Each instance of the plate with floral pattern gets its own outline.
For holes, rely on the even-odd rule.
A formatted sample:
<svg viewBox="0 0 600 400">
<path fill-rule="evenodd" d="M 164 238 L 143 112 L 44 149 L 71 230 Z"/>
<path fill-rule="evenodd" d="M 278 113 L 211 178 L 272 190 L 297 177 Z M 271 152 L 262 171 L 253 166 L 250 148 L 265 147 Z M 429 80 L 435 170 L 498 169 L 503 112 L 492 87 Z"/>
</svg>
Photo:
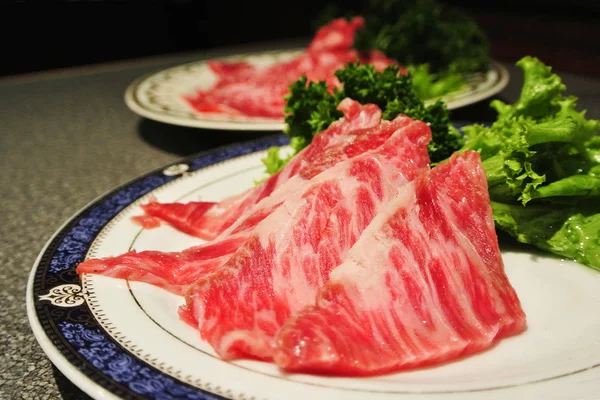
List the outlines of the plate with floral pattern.
<svg viewBox="0 0 600 400">
<path fill-rule="evenodd" d="M 250 117 L 198 112 L 185 100 L 183 96 L 193 96 L 196 91 L 209 89 L 216 82 L 216 77 L 211 71 L 205 59 L 176 66 L 140 77 L 129 85 L 125 93 L 125 102 L 132 111 L 143 117 L 170 124 L 191 127 L 224 130 L 281 131 L 286 127 L 282 120 L 278 119 Z M 492 61 L 489 68 L 486 72 L 469 75 L 466 85 L 458 90 L 440 97 L 450 110 L 466 106 L 493 96 L 505 88 L 509 81 L 509 74 L 507 69 L 497 61 Z M 278 50 L 237 55 L 219 58 L 224 61 L 245 61 L 257 66 L 266 66 L 278 62 L 288 60 L 300 54 L 303 49 L 293 49 L 289 50 Z M 432 103 L 438 98 L 429 100 L 425 103 Z"/>
<path fill-rule="evenodd" d="M 74 270 L 77 264 L 87 258 L 119 255 L 131 249 L 177 251 L 202 242 L 165 225 L 154 229 L 144 229 L 131 221 L 131 217 L 141 214 L 140 205 L 152 197 L 160 201 L 218 200 L 250 187 L 265 174 L 261 159 L 271 145 L 285 146 L 288 142 L 284 135 L 278 135 L 221 148 L 181 160 L 134 179 L 95 200 L 78 212 L 57 231 L 41 252 L 32 269 L 27 289 L 27 310 L 32 329 L 44 352 L 64 375 L 95 399 L 257 399 L 368 400 L 407 399 L 437 400 L 450 399 L 597 399 L 600 391 L 600 289 L 600 273 L 584 266 L 521 247 L 501 244 L 506 272 L 520 299 L 527 317 L 528 329 L 521 334 L 505 339 L 488 351 L 440 366 L 366 378 L 339 377 L 282 373 L 271 363 L 249 360 L 223 361 L 200 337 L 197 331 L 178 317 L 177 310 L 184 298 L 147 284 L 88 274 L 79 277 Z"/>
</svg>

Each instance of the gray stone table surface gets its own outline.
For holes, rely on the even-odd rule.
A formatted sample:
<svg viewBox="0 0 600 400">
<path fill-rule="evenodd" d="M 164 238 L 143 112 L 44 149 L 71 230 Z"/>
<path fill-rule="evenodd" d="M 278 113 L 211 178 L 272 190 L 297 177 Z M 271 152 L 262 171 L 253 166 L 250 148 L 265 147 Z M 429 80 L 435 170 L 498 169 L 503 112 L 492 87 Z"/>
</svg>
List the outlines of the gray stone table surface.
<svg viewBox="0 0 600 400">
<path fill-rule="evenodd" d="M 296 46 L 305 42 L 272 42 L 258 45 L 168 56 L 0 79 L 0 305 L 0 399 L 84 399 L 88 398 L 52 366 L 33 336 L 26 316 L 25 297 L 26 281 L 36 258 L 46 242 L 57 229 L 79 209 L 98 196 L 139 175 L 176 160 L 180 157 L 234 142 L 249 140 L 273 132 L 225 132 L 180 127 L 159 123 L 139 117 L 127 108 L 123 100 L 124 91 L 130 83 L 141 75 L 185 62 L 243 52 Z M 580 107 L 588 110 L 589 117 L 600 118 L 600 79 L 573 75 L 559 71 L 571 94 L 578 96 Z M 484 121 L 493 118 L 486 101 L 452 112 L 452 119 L 459 121 Z M 508 101 L 515 101 L 522 83 L 522 75 L 513 65 L 506 64 L 511 74 L 510 84 L 498 97 Z"/>
</svg>

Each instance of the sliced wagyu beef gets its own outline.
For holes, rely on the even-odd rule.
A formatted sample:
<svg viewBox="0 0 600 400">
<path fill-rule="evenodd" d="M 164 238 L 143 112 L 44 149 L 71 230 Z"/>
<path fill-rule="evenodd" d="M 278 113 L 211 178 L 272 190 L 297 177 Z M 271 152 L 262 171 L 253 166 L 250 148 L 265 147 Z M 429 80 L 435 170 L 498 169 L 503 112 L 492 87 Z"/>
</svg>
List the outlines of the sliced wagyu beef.
<svg viewBox="0 0 600 400">
<path fill-rule="evenodd" d="M 293 313 L 314 302 L 318 289 L 328 280 L 331 269 L 339 265 L 370 221 L 397 192 L 400 187 L 430 169 L 427 148 L 432 132 L 425 123 L 400 115 L 395 121 L 382 123 L 386 126 L 399 125 L 381 146 L 336 164 L 313 176 L 302 189 L 289 194 L 283 204 L 256 225 L 245 242 L 222 267 L 190 286 L 182 313 L 187 321 L 195 320 L 202 336 L 223 359 L 248 357 L 269 360 L 273 354 L 275 336 L 282 325 Z M 355 141 L 351 151 L 358 151 L 369 141 Z"/>
<path fill-rule="evenodd" d="M 87 260 L 77 266 L 77 273 L 93 273 L 118 278 L 144 282 L 158 286 L 178 294 L 184 293 L 187 286 L 224 264 L 228 259 L 250 236 L 253 229 L 264 219 L 278 208 L 283 206 L 284 201 L 295 192 L 302 192 L 310 183 L 310 179 L 343 160 L 347 160 L 379 147 L 389 139 L 393 133 L 413 122 L 410 118 L 400 116 L 391 121 L 380 121 L 381 111 L 374 105 L 362 106 L 351 100 L 345 100 L 342 106 L 348 118 L 339 122 L 333 132 L 327 131 L 318 135 L 310 146 L 306 149 L 305 162 L 298 172 L 278 185 L 269 196 L 264 197 L 250 208 L 215 239 L 207 243 L 192 247 L 181 252 L 144 251 L 140 252 L 132 251 L 119 256 Z M 335 144 L 322 145 L 324 141 L 328 141 L 328 135 L 335 135 Z M 173 204 L 175 208 L 188 206 Z M 378 122 L 372 127 L 374 121 Z"/>
<path fill-rule="evenodd" d="M 373 64 L 375 68 L 382 69 L 389 65 L 397 63 L 378 51 L 358 51 L 352 47 L 356 30 L 364 26 L 363 17 L 355 17 L 350 20 L 339 18 L 320 28 L 307 48 L 295 57 L 282 59 L 268 66 L 259 66 L 242 61 L 236 62 L 213 60 L 207 64 L 215 76 L 216 82 L 211 87 L 182 98 L 194 109 L 200 113 L 223 114 L 235 116 L 256 117 L 281 120 L 284 116 L 285 97 L 289 92 L 289 86 L 303 75 L 310 81 L 325 81 L 329 88 L 339 87 L 340 83 L 334 73 L 349 63 L 358 60 L 362 63 Z"/>
<path fill-rule="evenodd" d="M 237 236 L 220 242 L 218 246 L 205 245 L 195 246 L 179 252 L 165 252 L 150 250 L 138 252 L 134 250 L 114 257 L 94 258 L 83 261 L 77 266 L 76 271 L 80 275 L 86 273 L 101 275 L 116 278 L 147 283 L 164 289 L 178 295 L 184 295 L 188 285 L 196 281 L 205 275 L 216 270 L 226 262 L 234 251 L 243 243 L 245 238 Z"/>
<path fill-rule="evenodd" d="M 361 375 L 375 374 L 440 363 L 489 348 L 501 338 L 519 333 L 525 329 L 526 319 L 518 298 L 505 273 L 492 218 L 485 175 L 476 151 L 455 155 L 400 189 L 397 194 L 371 222 L 342 263 L 332 271 L 329 281 L 319 290 L 315 305 L 307 307 L 288 320 L 277 336 L 274 360 L 281 368 L 290 371 Z"/>
<path fill-rule="evenodd" d="M 317 170 L 321 171 L 349 157 L 344 148 L 355 141 L 358 135 L 364 139 L 368 135 L 366 131 L 379 125 L 381 120 L 381 111 L 377 106 L 370 104 L 363 106 L 352 100 L 346 99 L 337 107 L 344 113 L 344 117 L 332 124 L 329 128 L 315 136 L 312 143 L 293 158 L 283 169 L 260 184 L 240 194 L 229 197 L 219 202 L 159 203 L 154 201 L 141 206 L 148 215 L 159 218 L 182 232 L 207 240 L 213 240 L 233 224 L 256 204 L 266 197 L 270 196 L 275 189 L 280 187 L 290 178 L 299 174 L 303 176 L 314 175 Z M 359 148 L 365 152 L 382 142 L 371 143 L 365 139 L 366 144 Z M 351 156 L 359 154 L 354 145 Z"/>
</svg>

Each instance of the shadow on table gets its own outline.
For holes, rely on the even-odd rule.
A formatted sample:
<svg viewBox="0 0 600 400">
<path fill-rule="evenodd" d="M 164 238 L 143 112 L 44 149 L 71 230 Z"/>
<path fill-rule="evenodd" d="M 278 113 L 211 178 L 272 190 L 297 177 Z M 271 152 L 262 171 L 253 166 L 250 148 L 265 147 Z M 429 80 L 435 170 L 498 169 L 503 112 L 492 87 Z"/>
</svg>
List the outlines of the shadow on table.
<svg viewBox="0 0 600 400">
<path fill-rule="evenodd" d="M 496 120 L 497 112 L 491 108 L 490 103 L 493 100 L 499 100 L 505 102 L 509 101 L 505 98 L 497 96 L 490 97 L 492 98 L 485 99 L 473 104 L 450 111 L 450 117 L 451 121 L 458 121 L 468 123 L 477 123 L 490 124 Z"/>
<path fill-rule="evenodd" d="M 57 384 L 57 386 L 63 400 L 94 400 L 82 391 L 74 384 L 68 379 L 52 364 L 54 378 Z"/>
<path fill-rule="evenodd" d="M 138 125 L 138 132 L 142 140 L 154 147 L 172 154 L 180 156 L 186 156 L 209 150 L 217 147 L 237 142 L 247 141 L 281 133 L 274 131 L 227 131 L 185 127 L 167 124 L 143 118 L 140 118 Z"/>
</svg>

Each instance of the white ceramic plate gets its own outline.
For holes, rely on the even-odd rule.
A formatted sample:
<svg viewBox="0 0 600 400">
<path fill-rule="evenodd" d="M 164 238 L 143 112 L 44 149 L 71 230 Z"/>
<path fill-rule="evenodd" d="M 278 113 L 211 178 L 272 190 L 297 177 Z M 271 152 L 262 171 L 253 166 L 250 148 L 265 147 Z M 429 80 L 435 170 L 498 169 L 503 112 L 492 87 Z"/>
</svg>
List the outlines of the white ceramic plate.
<svg viewBox="0 0 600 400">
<path fill-rule="evenodd" d="M 192 95 L 198 90 L 205 90 L 214 85 L 216 78 L 204 60 L 180 65 L 144 76 L 133 82 L 125 91 L 125 102 L 130 109 L 141 116 L 158 121 L 176 125 L 209 129 L 232 130 L 280 131 L 284 128 L 283 120 L 201 113 L 197 112 L 182 99 L 182 95 Z M 472 75 L 468 80 L 466 86 L 460 90 L 441 97 L 446 103 L 449 109 L 454 109 L 468 105 L 495 95 L 505 88 L 509 80 L 509 72 L 499 63 L 494 60 L 486 73 Z M 294 49 L 238 55 L 222 58 L 222 60 L 235 61 L 243 60 L 259 66 L 264 66 L 296 57 L 303 49 Z"/>
<path fill-rule="evenodd" d="M 299 374 L 283 375 L 272 364 L 253 361 L 221 361 L 194 329 L 178 319 L 177 309 L 184 299 L 146 284 L 88 275 L 81 281 L 73 270 L 83 258 L 117 255 L 132 249 L 180 250 L 200 242 L 167 226 L 145 231 L 131 222 L 129 217 L 142 214 L 138 205 L 154 195 L 159 201 L 217 200 L 253 186 L 253 180 L 262 176 L 261 158 L 269 146 L 286 144 L 286 138 L 278 136 L 233 146 L 190 158 L 136 179 L 96 200 L 79 212 L 58 231 L 41 253 L 32 271 L 27 292 L 27 309 L 33 331 L 46 354 L 68 378 L 96 399 L 133 398 L 240 399 L 382 400 L 505 399 L 598 399 L 600 390 L 600 273 L 580 265 L 518 248 L 503 247 L 503 255 L 507 273 L 519 296 L 527 316 L 527 332 L 504 340 L 489 351 L 438 367 L 369 378 L 333 378 Z"/>
</svg>

